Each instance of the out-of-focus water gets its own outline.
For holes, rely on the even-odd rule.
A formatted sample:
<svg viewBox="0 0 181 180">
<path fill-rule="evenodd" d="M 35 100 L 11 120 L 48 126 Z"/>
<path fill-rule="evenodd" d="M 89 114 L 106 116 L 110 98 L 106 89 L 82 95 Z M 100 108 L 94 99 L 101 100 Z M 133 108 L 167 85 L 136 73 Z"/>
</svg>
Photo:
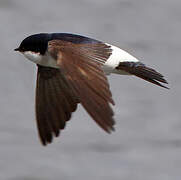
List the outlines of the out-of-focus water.
<svg viewBox="0 0 181 180">
<path fill-rule="evenodd" d="M 0 180 L 7 180 L 93 180 L 161 180 L 180 180 L 181 176 L 181 71 L 181 35 L 181 0 L 151 0 L 147 1 L 141 0 L 78 0 L 74 1 L 60 0 L 39 0 L 35 1 L 21 0 L 0 0 L 0 30 L 1 34 L 0 53 L 1 57 L 0 76 L 1 87 L 0 96 Z M 133 77 L 111 75 L 109 79 L 116 104 L 114 108 L 116 123 L 116 131 L 109 136 L 101 130 L 91 119 L 81 106 L 58 139 L 52 144 L 46 147 L 40 145 L 37 133 L 34 112 L 34 105 L 36 66 L 12 50 L 17 47 L 22 39 L 31 34 L 40 32 L 69 32 L 81 34 L 105 41 L 127 50 L 147 64 L 164 74 L 169 82 L 170 90 L 163 89 Z"/>
</svg>

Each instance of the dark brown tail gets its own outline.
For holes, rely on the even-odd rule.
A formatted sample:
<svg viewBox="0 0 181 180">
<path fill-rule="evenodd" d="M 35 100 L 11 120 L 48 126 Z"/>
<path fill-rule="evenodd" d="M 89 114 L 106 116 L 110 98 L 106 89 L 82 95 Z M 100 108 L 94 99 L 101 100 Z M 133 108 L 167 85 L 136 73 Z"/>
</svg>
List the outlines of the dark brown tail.
<svg viewBox="0 0 181 180">
<path fill-rule="evenodd" d="M 122 70 L 129 73 L 134 75 L 145 80 L 162 87 L 168 89 L 169 89 L 169 88 L 161 84 L 162 83 L 168 84 L 168 83 L 164 78 L 164 76 L 153 69 L 145 66 L 143 63 L 139 62 L 120 62 L 119 66 L 115 68 L 121 70 Z"/>
</svg>

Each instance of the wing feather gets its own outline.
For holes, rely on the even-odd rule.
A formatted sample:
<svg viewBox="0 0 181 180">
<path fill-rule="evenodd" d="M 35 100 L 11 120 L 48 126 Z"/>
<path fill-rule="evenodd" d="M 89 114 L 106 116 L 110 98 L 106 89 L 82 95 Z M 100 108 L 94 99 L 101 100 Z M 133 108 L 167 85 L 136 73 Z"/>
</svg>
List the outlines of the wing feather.
<svg viewBox="0 0 181 180">
<path fill-rule="evenodd" d="M 50 41 L 48 46 L 49 52 L 53 57 L 57 59 L 57 63 L 63 72 L 65 77 L 69 77 L 69 83 L 77 97 L 79 98 L 80 102 L 93 119 L 97 122 L 97 124 L 101 127 L 107 132 L 114 130 L 113 125 L 114 125 L 113 112 L 111 108 L 109 103 L 115 104 L 114 103 L 109 87 L 108 81 L 103 71 L 101 66 L 105 59 L 109 57 L 111 52 L 109 46 L 100 43 L 96 44 L 89 44 L 81 45 L 72 43 L 59 40 Z"/>
<path fill-rule="evenodd" d="M 71 88 L 67 82 L 59 69 L 50 68 L 46 67 L 38 66 L 37 82 L 36 93 L 36 116 L 38 129 L 40 138 L 43 145 L 45 145 L 52 142 L 53 136 L 59 136 L 60 132 L 60 130 L 65 128 L 66 121 L 68 121 L 71 117 L 71 113 L 75 111 L 76 110 L 78 101 L 73 92 Z"/>
</svg>

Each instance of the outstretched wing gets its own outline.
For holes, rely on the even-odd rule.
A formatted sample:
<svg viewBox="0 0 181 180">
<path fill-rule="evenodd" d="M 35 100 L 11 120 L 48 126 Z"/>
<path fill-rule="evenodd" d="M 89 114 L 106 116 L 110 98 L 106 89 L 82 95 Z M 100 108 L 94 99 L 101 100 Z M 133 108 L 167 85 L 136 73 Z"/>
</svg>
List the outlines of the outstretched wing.
<svg viewBox="0 0 181 180">
<path fill-rule="evenodd" d="M 110 103 L 114 104 L 111 93 L 109 87 L 108 81 L 103 71 L 101 66 L 107 59 L 111 55 L 111 51 L 110 46 L 102 43 L 84 44 L 73 44 L 73 43 L 60 40 L 51 40 L 48 45 L 48 50 L 52 57 L 56 59 L 58 65 L 63 73 L 65 77 L 68 81 L 71 88 L 76 96 L 80 101 L 80 102 L 93 119 L 97 122 L 97 124 L 101 127 L 107 132 L 111 132 L 111 130 L 114 130 L 113 125 L 114 125 L 113 112 L 110 106 Z"/>
<path fill-rule="evenodd" d="M 53 136 L 59 136 L 60 130 L 60 129 L 64 129 L 67 120 L 68 121 L 71 117 L 71 113 L 75 111 L 77 107 L 77 103 L 79 102 L 68 83 L 68 82 L 62 74 L 62 72 L 58 69 L 53 68 L 45 67 L 38 65 L 37 81 L 36 94 L 36 116 L 38 129 L 40 138 L 43 145 L 45 145 L 52 142 Z"/>
</svg>

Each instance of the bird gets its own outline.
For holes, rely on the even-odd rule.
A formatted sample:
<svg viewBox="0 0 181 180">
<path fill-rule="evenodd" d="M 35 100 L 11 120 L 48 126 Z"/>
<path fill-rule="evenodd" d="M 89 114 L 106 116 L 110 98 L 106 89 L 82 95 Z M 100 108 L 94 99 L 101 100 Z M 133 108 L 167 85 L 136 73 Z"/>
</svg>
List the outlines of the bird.
<svg viewBox="0 0 181 180">
<path fill-rule="evenodd" d="M 95 39 L 80 35 L 68 33 L 38 33 L 26 37 L 20 44 L 18 48 L 14 49 L 22 54 L 29 60 L 33 62 L 37 65 L 37 73 L 35 106 L 35 110 L 38 132 L 42 145 L 46 145 L 52 142 L 54 137 L 58 137 L 60 133 L 65 127 L 66 123 L 71 119 L 72 113 L 76 111 L 78 104 L 81 104 L 94 121 L 107 133 L 111 133 L 114 129 L 115 122 L 114 115 L 111 104 L 115 105 L 106 75 L 110 75 L 112 73 L 122 75 L 133 75 L 159 86 L 167 89 L 169 88 L 163 84 L 168 84 L 163 75 L 152 68 L 147 66 L 135 57 L 118 47 Z"/>
</svg>

